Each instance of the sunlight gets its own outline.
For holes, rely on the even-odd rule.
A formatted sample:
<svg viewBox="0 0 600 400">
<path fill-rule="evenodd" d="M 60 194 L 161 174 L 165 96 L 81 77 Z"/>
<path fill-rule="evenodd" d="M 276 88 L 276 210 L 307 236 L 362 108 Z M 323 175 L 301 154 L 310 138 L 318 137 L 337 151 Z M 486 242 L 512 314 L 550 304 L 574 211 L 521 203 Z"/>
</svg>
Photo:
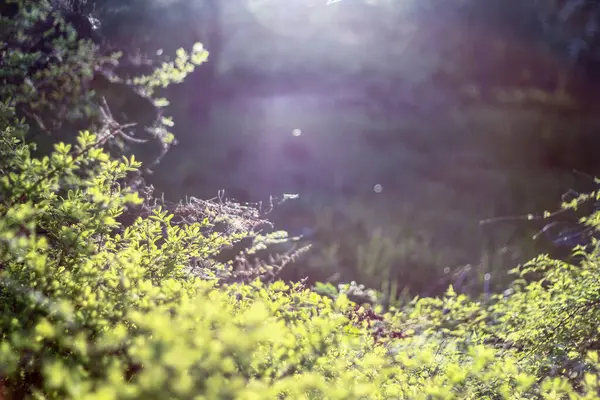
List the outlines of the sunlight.
<svg viewBox="0 0 600 400">
<path fill-rule="evenodd" d="M 315 39 L 320 40 L 324 38 L 334 39 L 341 43 L 351 45 L 358 45 L 367 43 L 373 32 L 373 24 L 386 24 L 387 14 L 382 19 L 381 10 L 390 8 L 391 0 L 363 0 L 353 1 L 331 0 L 299 0 L 282 2 L 278 0 L 245 0 L 246 9 L 263 27 L 276 34 L 286 37 L 313 41 L 312 45 L 315 46 Z M 401 7 L 403 11 L 414 2 L 406 1 L 406 5 Z"/>
<path fill-rule="evenodd" d="M 303 36 L 311 31 L 323 16 L 325 5 L 325 0 L 302 0 L 283 2 L 275 0 L 246 0 L 247 8 L 264 27 L 278 34 L 289 36 Z"/>
</svg>

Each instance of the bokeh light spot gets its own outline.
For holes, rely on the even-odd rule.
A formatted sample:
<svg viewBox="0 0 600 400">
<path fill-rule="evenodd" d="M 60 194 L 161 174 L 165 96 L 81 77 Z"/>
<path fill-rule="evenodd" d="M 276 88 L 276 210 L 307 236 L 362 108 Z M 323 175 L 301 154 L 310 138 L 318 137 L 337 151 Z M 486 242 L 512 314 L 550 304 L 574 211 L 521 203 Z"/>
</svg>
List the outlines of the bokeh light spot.
<svg viewBox="0 0 600 400">
<path fill-rule="evenodd" d="M 375 193 L 381 193 L 383 190 L 383 188 L 381 184 L 378 184 L 374 185 L 373 189 Z"/>
</svg>

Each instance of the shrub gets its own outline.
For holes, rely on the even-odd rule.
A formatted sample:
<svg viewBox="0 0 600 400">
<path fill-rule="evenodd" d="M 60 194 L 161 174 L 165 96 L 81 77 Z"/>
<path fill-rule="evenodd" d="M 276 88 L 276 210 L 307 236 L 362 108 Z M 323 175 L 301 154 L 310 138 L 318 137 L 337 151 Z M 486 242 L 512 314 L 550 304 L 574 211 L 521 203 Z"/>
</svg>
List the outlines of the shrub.
<svg viewBox="0 0 600 400">
<path fill-rule="evenodd" d="M 174 215 L 158 208 L 125 227 L 116 221 L 126 204 L 142 204 L 139 194 L 118 183 L 140 166 L 134 158 L 117 160 L 98 148 L 93 134 L 82 132 L 74 149 L 60 142 L 49 157 L 32 158 L 29 145 L 21 140 L 24 128 L 11 118 L 12 110 L 4 105 L 2 109 L 0 262 L 2 269 L 0 364 L 4 390 L 13 398 L 296 398 L 306 396 L 313 398 L 559 398 L 567 393 L 574 398 L 595 398 L 597 391 L 595 340 L 597 333 L 595 270 L 597 253 L 592 252 L 578 268 L 541 257 L 522 269 L 521 274 L 548 265 L 542 281 L 516 280 L 511 296 L 496 296 L 483 303 L 449 290 L 443 299 L 416 299 L 410 307 L 381 314 L 379 306 L 355 306 L 344 292 L 321 295 L 298 284 L 226 281 L 227 265 L 211 265 L 195 276 L 188 269 L 191 258 L 207 259 L 238 233 L 211 233 L 209 220 L 179 225 L 172 223 Z"/>
<path fill-rule="evenodd" d="M 257 255 L 272 243 L 279 245 L 287 240 L 283 232 L 257 233 L 261 221 L 248 210 L 217 202 L 187 201 L 170 210 L 151 200 L 148 188 L 136 191 L 128 179 L 139 172 L 140 164 L 134 156 L 117 158 L 101 147 L 115 132 L 100 136 L 84 130 L 73 144 L 56 143 L 50 155 L 32 156 L 33 144 L 25 140 L 27 125 L 16 117 L 14 103 L 3 97 L 0 107 L 0 395 L 7 398 L 108 399 L 167 398 L 222 399 L 293 398 L 330 399 L 520 399 L 594 399 L 600 397 L 598 343 L 600 288 L 597 280 L 600 251 L 595 240 L 589 248 L 575 250 L 581 262 L 575 265 L 541 256 L 514 270 L 518 277 L 507 292 L 478 300 L 448 289 L 443 297 L 415 299 L 402 309 L 378 305 L 378 297 L 360 285 L 319 285 L 313 290 L 301 284 L 277 281 L 277 260 L 253 264 L 243 257 Z M 241 241 L 247 244 L 238 263 L 223 255 L 223 248 Z M 596 231 L 600 225 L 600 212 L 596 211 L 582 222 Z M 566 205 L 573 207 L 599 195 L 595 192 Z M 133 221 L 122 223 L 126 209 Z M 356 305 L 365 296 L 372 305 Z"/>
</svg>

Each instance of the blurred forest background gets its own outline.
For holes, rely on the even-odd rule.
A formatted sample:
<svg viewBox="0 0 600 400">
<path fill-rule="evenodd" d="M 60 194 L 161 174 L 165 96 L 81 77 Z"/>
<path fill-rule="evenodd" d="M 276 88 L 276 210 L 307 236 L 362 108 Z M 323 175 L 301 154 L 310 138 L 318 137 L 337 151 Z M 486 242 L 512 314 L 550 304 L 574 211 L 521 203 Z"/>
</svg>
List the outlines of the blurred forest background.
<svg viewBox="0 0 600 400">
<path fill-rule="evenodd" d="M 199 41 L 209 50 L 209 59 L 182 84 L 167 88 L 177 143 L 147 179 L 172 202 L 187 196 L 212 199 L 223 188 L 227 196 L 243 202 L 268 202 L 271 195 L 298 194 L 298 198 L 277 205 L 268 216 L 277 226 L 313 244 L 311 253 L 285 272 L 287 278 L 342 282 L 354 280 L 374 288 L 414 294 L 437 294 L 452 283 L 467 291 L 502 289 L 509 280 L 505 272 L 542 251 L 557 251 L 555 232 L 532 238 L 548 221 L 508 218 L 481 225 L 480 220 L 555 210 L 566 190 L 585 191 L 594 187 L 593 177 L 600 172 L 598 125 L 598 28 L 600 8 L 596 1 L 512 0 L 341 0 L 327 4 L 327 0 L 56 0 L 60 5 L 88 18 L 107 47 L 123 50 L 129 60 L 120 74 L 143 70 L 150 59 L 162 59 Z"/>
</svg>

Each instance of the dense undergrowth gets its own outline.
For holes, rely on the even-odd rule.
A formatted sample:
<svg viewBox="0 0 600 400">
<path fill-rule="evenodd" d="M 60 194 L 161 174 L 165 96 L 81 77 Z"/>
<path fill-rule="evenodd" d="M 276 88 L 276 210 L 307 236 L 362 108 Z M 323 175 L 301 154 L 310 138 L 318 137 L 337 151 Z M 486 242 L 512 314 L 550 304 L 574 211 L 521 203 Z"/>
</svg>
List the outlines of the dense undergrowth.
<svg viewBox="0 0 600 400">
<path fill-rule="evenodd" d="M 98 132 L 82 131 L 73 144 L 57 143 L 48 155 L 33 155 L 34 144 L 25 139 L 29 126 L 19 116 L 14 99 L 4 93 L 18 93 L 20 103 L 33 101 L 37 96 L 16 83 L 4 86 L 0 108 L 0 398 L 93 399 L 247 399 L 296 398 L 327 399 L 594 399 L 600 396 L 599 367 L 600 250 L 594 240 L 585 248 L 577 248 L 574 265 L 542 256 L 514 270 L 515 281 L 506 292 L 476 299 L 449 288 L 443 297 L 415 299 L 398 309 L 378 293 L 353 285 L 286 283 L 278 275 L 307 249 L 294 249 L 294 239 L 272 229 L 255 210 L 220 200 L 209 202 L 190 200 L 172 206 L 152 197 L 151 188 L 139 184 L 140 163 L 132 156 L 109 154 L 103 145 L 123 132 L 118 125 L 107 124 Z M 25 57 L 23 49 L 1 67 L 26 65 L 37 56 Z M 596 231 L 600 225 L 600 213 L 594 212 L 581 223 Z M 600 196 L 595 192 L 564 206 L 573 207 Z M 178 77 L 181 71 L 157 70 Z"/>
<path fill-rule="evenodd" d="M 210 209 L 203 221 L 174 224 L 174 214 L 156 209 L 126 227 L 117 222 L 126 204 L 143 204 L 144 199 L 120 183 L 140 166 L 134 159 L 115 159 L 96 146 L 96 138 L 91 133 L 80 134 L 77 148 L 58 143 L 50 156 L 40 159 L 31 158 L 29 145 L 21 140 L 23 127 L 14 119 L 10 108 L 2 106 L 2 221 L 0 230 L 2 277 L 0 362 L 4 395 L 9 398 L 298 398 L 560 398 L 598 398 L 598 251 L 583 252 L 578 266 L 541 257 L 517 270 L 518 278 L 508 292 L 478 301 L 448 290 L 442 298 L 415 299 L 409 306 L 383 313 L 377 305 L 358 306 L 334 288 L 321 285 L 319 293 L 298 283 L 289 285 L 273 278 L 268 263 L 246 266 L 247 275 L 228 280 L 236 270 L 233 264 L 214 262 L 190 272 L 192 260 L 210 260 L 226 243 L 251 233 L 211 227 Z M 538 279 L 528 282 L 526 277 L 535 272 Z M 588 223 L 597 224 L 599 216 L 595 214 Z"/>
</svg>

